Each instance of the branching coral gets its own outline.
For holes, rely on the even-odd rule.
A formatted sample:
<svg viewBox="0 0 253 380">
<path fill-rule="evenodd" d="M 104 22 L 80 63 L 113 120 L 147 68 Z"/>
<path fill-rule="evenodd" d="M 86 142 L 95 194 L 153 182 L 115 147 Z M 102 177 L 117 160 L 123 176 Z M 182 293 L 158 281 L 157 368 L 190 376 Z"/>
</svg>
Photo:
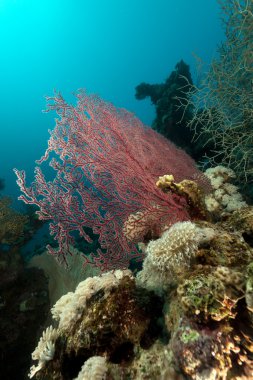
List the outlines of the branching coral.
<svg viewBox="0 0 253 380">
<path fill-rule="evenodd" d="M 216 162 L 221 162 L 235 171 L 238 178 L 251 180 L 253 175 L 252 145 L 253 141 L 253 54 L 253 0 L 219 0 L 222 10 L 222 14 L 226 37 L 225 42 L 218 48 L 218 57 L 213 60 L 208 74 L 203 78 L 202 85 L 195 90 L 191 103 L 194 108 L 194 114 L 188 125 L 194 129 L 198 128 L 197 137 L 205 134 L 214 145 L 214 151 L 210 159 Z"/>
<path fill-rule="evenodd" d="M 204 176 L 199 172 L 191 158 L 158 133 L 142 124 L 134 115 L 123 109 L 118 109 L 96 96 L 90 96 L 80 91 L 77 95 L 78 101 L 75 107 L 66 103 L 60 95 L 50 99 L 49 109 L 56 111 L 59 117 L 51 134 L 45 154 L 38 162 L 40 164 L 53 156 L 50 163 L 55 175 L 52 181 L 47 180 L 40 167 L 35 168 L 35 180 L 29 188 L 26 183 L 25 171 L 14 170 L 18 178 L 17 182 L 23 194 L 19 199 L 29 204 L 36 204 L 39 208 L 38 214 L 40 219 L 50 221 L 50 231 L 59 244 L 58 250 L 48 246 L 50 252 L 66 263 L 66 256 L 69 252 L 70 245 L 75 243 L 77 234 L 89 243 L 93 239 L 86 232 L 88 227 L 98 238 L 100 247 L 84 259 L 105 271 L 110 269 L 127 267 L 131 259 L 142 257 L 136 248 L 135 243 L 127 239 L 123 226 L 128 220 L 128 232 L 130 227 L 129 218 L 131 214 L 145 215 L 144 218 L 130 220 L 133 230 L 138 224 L 141 241 L 145 239 L 145 233 L 155 225 L 159 228 L 163 225 L 189 219 L 184 198 L 174 194 L 164 194 L 155 184 L 157 178 L 165 173 L 172 172 L 177 182 L 183 179 L 197 179 L 198 184 L 202 185 Z"/>
</svg>

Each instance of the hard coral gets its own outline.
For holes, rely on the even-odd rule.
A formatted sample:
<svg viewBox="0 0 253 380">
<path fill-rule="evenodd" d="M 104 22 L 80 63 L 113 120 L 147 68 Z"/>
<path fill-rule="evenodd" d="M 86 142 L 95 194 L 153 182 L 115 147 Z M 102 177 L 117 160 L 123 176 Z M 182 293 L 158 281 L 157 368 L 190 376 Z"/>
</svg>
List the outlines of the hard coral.
<svg viewBox="0 0 253 380">
<path fill-rule="evenodd" d="M 223 328 L 203 329 L 197 326 L 188 319 L 183 317 L 177 329 L 173 334 L 170 344 L 174 355 L 176 367 L 180 368 L 187 377 L 187 378 L 197 380 L 220 380 L 226 379 L 228 370 L 232 366 L 231 355 L 238 350 L 237 344 L 229 336 L 231 329 L 228 325 L 223 325 Z M 222 329 L 224 333 L 220 333 Z"/>
<path fill-rule="evenodd" d="M 194 275 L 179 285 L 177 291 L 184 313 L 200 323 L 212 320 L 219 321 L 227 317 L 234 318 L 235 314 L 235 306 L 240 298 L 244 296 L 244 292 L 242 288 L 244 278 L 240 278 L 240 282 L 239 287 L 236 288 L 236 284 L 231 281 L 235 277 L 233 271 L 228 271 L 232 278 L 227 278 L 226 276 L 219 278 L 215 272 L 207 275 Z M 230 280 L 230 286 L 227 284 Z"/>
<path fill-rule="evenodd" d="M 237 186 L 236 186 L 229 182 L 236 177 L 235 172 L 231 169 L 221 166 L 215 166 L 217 167 L 206 169 L 205 174 L 210 180 L 213 191 L 205 197 L 205 203 L 208 210 L 215 215 L 223 214 L 230 214 L 234 211 L 242 208 L 247 206 L 247 203 L 243 200 L 242 196 L 239 192 Z"/>
<path fill-rule="evenodd" d="M 156 186 L 166 193 L 173 193 L 185 198 L 186 202 L 186 206 L 190 216 L 191 216 L 191 219 L 205 219 L 208 217 L 207 213 L 207 209 L 205 204 L 204 199 L 205 192 L 209 192 L 211 188 L 211 185 L 207 179 L 206 180 L 205 186 L 200 187 L 196 181 L 190 180 L 184 180 L 178 183 L 176 183 L 173 175 L 165 175 L 159 177 L 158 181 L 156 182 Z"/>
<path fill-rule="evenodd" d="M 233 215 L 214 223 L 202 220 L 179 222 L 168 228 L 156 239 L 151 240 L 144 248 L 146 255 L 142 271 L 137 274 L 136 279 L 129 270 L 113 271 L 81 282 L 75 291 L 64 296 L 58 301 L 52 311 L 58 323 L 58 336 L 55 342 L 55 354 L 36 374 L 37 379 L 63 380 L 74 378 L 91 367 L 93 357 L 102 357 L 102 367 L 98 366 L 97 374 L 108 380 L 126 379 L 141 380 L 164 380 L 180 378 L 192 380 L 253 379 L 253 306 L 253 260 L 252 233 L 250 212 L 245 209 L 246 220 L 240 223 Z M 235 215 L 243 220 L 243 210 L 235 211 Z M 151 289 L 163 297 L 158 297 Z"/>
<path fill-rule="evenodd" d="M 57 331 L 58 336 L 55 343 L 55 354 L 52 360 L 46 362 L 36 375 L 37 379 L 51 378 L 57 380 L 76 377 L 81 372 L 87 373 L 90 366 L 89 360 L 93 357 L 102 356 L 107 358 L 107 363 L 129 363 L 134 356 L 134 346 L 148 348 L 153 343 L 157 336 L 156 320 L 161 316 L 161 301 L 157 296 L 145 290 L 136 287 L 134 278 L 129 271 L 118 271 L 110 272 L 98 277 L 88 278 L 79 285 L 74 293 L 62 297 L 56 304 L 52 311 L 54 317 L 60 322 Z M 82 371 L 80 366 L 85 362 Z M 97 372 L 94 366 L 93 371 Z"/>
<path fill-rule="evenodd" d="M 175 241 L 173 237 L 162 239 L 169 236 L 173 228 L 177 229 L 177 224 L 165 231 L 161 238 L 150 242 L 147 246 L 143 269 L 137 276 L 137 282 L 148 288 L 161 293 L 167 300 L 164 307 L 166 325 L 171 334 L 171 339 L 168 346 L 173 355 L 174 368 L 189 378 L 195 380 L 212 380 L 237 379 L 237 375 L 248 378 L 253 377 L 253 363 L 252 359 L 253 345 L 253 316 L 252 312 L 253 296 L 252 264 L 253 260 L 251 214 L 250 207 L 238 211 L 225 219 L 215 224 L 207 221 L 197 221 L 193 224 L 194 238 L 195 243 L 191 260 L 187 261 L 187 255 L 184 256 L 184 248 L 191 240 L 182 227 L 177 239 L 183 244 L 178 244 L 175 259 L 182 257 L 182 262 L 178 261 L 178 267 L 174 267 L 173 257 L 171 253 Z M 161 246 L 160 252 L 154 248 Z M 169 272 L 168 268 L 173 268 L 173 273 Z M 186 224 L 190 222 L 183 222 L 178 224 Z M 155 258 L 158 265 L 154 265 Z"/>
<path fill-rule="evenodd" d="M 208 228 L 212 228 L 213 232 L 213 236 L 209 243 L 204 245 L 200 246 L 197 254 L 198 261 L 205 265 L 218 266 L 223 266 L 231 268 L 244 268 L 250 261 L 252 257 L 252 249 L 250 245 L 245 241 L 239 231 L 235 231 L 230 226 L 230 230 L 227 229 L 227 222 L 217 224 L 215 225 L 210 223 L 204 222 L 198 222 L 199 227 L 201 228 L 201 226 Z"/>
<path fill-rule="evenodd" d="M 238 231 L 243 237 L 246 242 L 251 246 L 253 246 L 253 206 L 249 206 L 242 208 L 235 211 L 229 215 L 226 219 L 223 224 L 225 224 L 227 229 L 231 231 L 231 230 Z"/>
</svg>

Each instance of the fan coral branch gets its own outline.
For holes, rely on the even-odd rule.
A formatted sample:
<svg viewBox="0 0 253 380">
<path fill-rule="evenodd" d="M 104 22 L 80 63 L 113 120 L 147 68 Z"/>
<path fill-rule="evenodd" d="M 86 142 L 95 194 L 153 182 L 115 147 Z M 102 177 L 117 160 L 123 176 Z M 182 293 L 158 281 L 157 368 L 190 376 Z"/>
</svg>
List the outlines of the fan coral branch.
<svg viewBox="0 0 253 380">
<path fill-rule="evenodd" d="M 133 223 L 128 224 L 128 230 L 139 228 L 139 234 L 133 236 L 141 242 L 151 230 L 162 231 L 164 225 L 170 225 L 176 222 L 189 219 L 184 198 L 174 194 L 166 194 L 155 186 L 157 178 L 165 173 L 172 173 L 177 181 L 199 177 L 197 182 L 205 184 L 204 175 L 202 180 L 192 159 L 159 134 L 144 125 L 132 114 L 123 109 L 119 109 L 95 96 L 90 96 L 80 91 L 77 95 L 78 101 L 76 107 L 67 104 L 61 95 L 49 99 L 48 110 L 55 110 L 59 117 L 51 134 L 45 154 L 37 163 L 46 162 L 53 153 L 50 165 L 56 173 L 53 181 L 47 181 L 39 166 L 35 170 L 35 180 L 29 188 L 26 184 L 25 172 L 14 169 L 18 178 L 17 182 L 23 194 L 19 199 L 39 207 L 39 219 L 51 221 L 50 230 L 59 244 L 58 250 L 48 247 L 50 253 L 57 254 L 64 260 L 65 256 L 74 240 L 73 232 L 77 231 L 81 237 L 90 242 L 90 237 L 86 234 L 84 229 L 89 226 L 98 237 L 101 249 L 86 259 L 104 270 L 127 267 L 131 258 L 139 258 L 140 254 L 135 246 L 135 241 L 128 240 L 123 231 L 123 227 L 130 215 L 137 214 L 145 217 L 132 219 Z"/>
</svg>

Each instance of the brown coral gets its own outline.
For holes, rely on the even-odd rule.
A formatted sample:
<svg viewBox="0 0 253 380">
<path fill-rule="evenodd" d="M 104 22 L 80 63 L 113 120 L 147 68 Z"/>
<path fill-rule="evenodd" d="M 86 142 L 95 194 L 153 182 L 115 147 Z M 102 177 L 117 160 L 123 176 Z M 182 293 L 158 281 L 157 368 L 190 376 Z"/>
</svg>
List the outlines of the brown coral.
<svg viewBox="0 0 253 380">
<path fill-rule="evenodd" d="M 184 197 L 188 206 L 188 211 L 191 218 L 196 219 L 207 219 L 208 215 L 205 204 L 204 199 L 204 193 L 202 189 L 198 186 L 197 182 L 190 180 L 184 180 L 178 183 L 175 182 L 173 175 L 165 175 L 160 177 L 156 184 L 156 186 L 163 190 L 166 193 L 171 192 L 180 196 Z"/>
<path fill-rule="evenodd" d="M 0 243 L 5 244 L 11 244 L 17 241 L 23 234 L 24 226 L 27 221 L 27 217 L 17 212 L 10 208 L 11 201 L 9 197 L 1 197 L 0 200 Z"/>
<path fill-rule="evenodd" d="M 108 363 L 126 365 L 134 358 L 134 348 L 138 347 L 146 349 L 152 345 L 157 337 L 156 319 L 161 317 L 162 311 L 161 309 L 162 305 L 159 298 L 146 290 L 137 288 L 134 279 L 129 273 L 124 274 L 116 286 L 112 285 L 108 289 L 102 288 L 83 300 L 86 306 L 82 309 L 81 298 L 76 306 L 76 311 L 80 313 L 71 320 L 68 329 L 59 329 L 59 336 L 55 343 L 55 353 L 53 359 L 45 363 L 36 375 L 36 379 L 41 379 L 48 378 L 57 380 L 76 377 L 81 368 L 81 365 L 90 357 L 99 355 L 107 358 Z M 57 310 L 66 312 L 67 304 L 63 310 L 58 302 Z M 89 281 L 93 279 L 86 279 L 83 283 Z M 55 315 L 58 311 L 53 309 Z M 68 297 L 73 297 L 70 293 Z M 111 273 L 109 272 L 104 278 Z M 63 371 L 65 375 L 62 376 Z"/>
</svg>

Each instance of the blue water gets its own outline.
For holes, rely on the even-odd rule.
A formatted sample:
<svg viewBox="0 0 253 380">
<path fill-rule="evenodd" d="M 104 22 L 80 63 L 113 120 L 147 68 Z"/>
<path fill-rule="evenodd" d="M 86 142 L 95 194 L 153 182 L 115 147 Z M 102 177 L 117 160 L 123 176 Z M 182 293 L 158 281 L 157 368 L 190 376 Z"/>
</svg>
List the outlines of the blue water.
<svg viewBox="0 0 253 380">
<path fill-rule="evenodd" d="M 191 66 L 191 71 L 194 79 L 195 75 L 193 52 L 207 63 L 215 56 L 217 44 L 222 40 L 223 34 L 219 17 L 219 6 L 215 0 L 84 0 L 0 0 L 0 45 L 1 49 L 0 70 L 0 178 L 4 178 L 6 186 L 4 192 L 16 199 L 19 192 L 12 169 L 16 167 L 27 171 L 28 177 L 32 178 L 35 160 L 43 154 L 47 144 L 48 130 L 54 128 L 54 115 L 40 112 L 45 108 L 45 96 L 53 94 L 54 89 L 61 92 L 67 100 L 74 100 L 72 93 L 79 88 L 85 88 L 91 93 L 95 93 L 119 106 L 135 112 L 144 123 L 151 125 L 155 112 L 149 100 L 139 102 L 135 98 L 135 88 L 140 82 L 155 83 L 163 82 L 167 78 L 177 62 L 182 59 Z"/>
</svg>

